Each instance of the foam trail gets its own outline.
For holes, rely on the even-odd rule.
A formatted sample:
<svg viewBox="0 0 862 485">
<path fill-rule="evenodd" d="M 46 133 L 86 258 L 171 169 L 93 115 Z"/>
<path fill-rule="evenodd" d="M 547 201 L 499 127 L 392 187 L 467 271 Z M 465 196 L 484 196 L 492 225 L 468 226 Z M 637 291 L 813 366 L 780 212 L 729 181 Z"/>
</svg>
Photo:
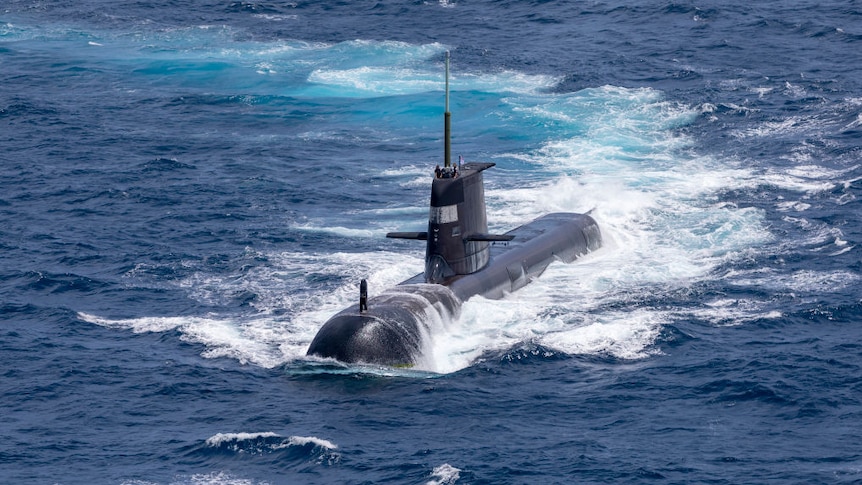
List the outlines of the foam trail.
<svg viewBox="0 0 862 485">
<path fill-rule="evenodd" d="M 201 355 L 206 358 L 232 358 L 241 363 L 273 368 L 298 360 L 304 360 L 307 348 L 320 326 L 333 314 L 345 307 L 356 303 L 358 282 L 362 277 L 369 280 L 369 293 L 373 296 L 414 275 L 423 262 L 416 256 L 393 254 L 383 255 L 379 252 L 315 254 L 287 252 L 265 255 L 270 264 L 241 270 L 236 274 L 195 274 L 177 284 L 192 297 L 207 305 L 218 305 L 230 300 L 236 292 L 250 292 L 256 295 L 254 306 L 258 312 L 252 315 L 151 317 L 115 319 L 80 312 L 77 318 L 97 325 L 140 333 L 178 331 L 182 340 L 203 344 L 206 348 Z M 317 288 L 307 282 L 308 277 L 327 273 L 346 282 L 329 290 Z M 386 257 L 391 264 L 382 267 L 378 264 L 381 257 Z M 298 289 L 305 289 L 307 293 L 300 293 Z"/>
<path fill-rule="evenodd" d="M 214 447 L 219 447 L 227 443 L 252 440 L 260 438 L 275 438 L 280 436 L 273 432 L 261 432 L 259 433 L 219 433 L 207 439 L 205 443 L 207 446 Z"/>
<path fill-rule="evenodd" d="M 312 436 L 300 436 L 296 435 L 285 438 L 274 432 L 241 432 L 237 433 L 219 433 L 207 439 L 204 444 L 205 448 L 217 450 L 222 453 L 227 453 L 237 455 L 279 455 L 284 459 L 298 459 L 304 461 L 312 460 L 318 464 L 332 465 L 340 461 L 341 455 L 337 451 L 338 445 L 328 440 Z"/>
<path fill-rule="evenodd" d="M 635 359 L 649 357 L 663 325 L 687 316 L 669 307 L 661 310 L 633 303 L 684 290 L 696 282 L 715 277 L 711 272 L 721 264 L 772 240 L 761 211 L 721 202 L 717 194 L 727 190 L 746 190 L 763 183 L 763 176 L 731 161 L 696 155 L 693 141 L 678 130 L 704 115 L 704 110 L 667 100 L 659 90 L 603 86 L 572 93 L 556 93 L 548 89 L 557 79 L 511 72 L 463 73 L 453 79 L 453 90 L 489 93 L 464 102 L 475 103 L 457 127 L 466 139 L 491 130 L 515 131 L 533 141 L 485 154 L 499 164 L 486 189 L 491 230 L 508 230 L 551 211 L 591 212 L 603 231 L 605 247 L 572 265 L 552 265 L 541 278 L 500 302 L 475 298 L 465 303 L 459 323 L 434 325 L 428 353 L 419 370 L 447 373 L 462 369 L 489 352 L 504 352 L 526 341 L 568 354 L 587 353 Z M 205 358 L 225 357 L 268 368 L 284 365 L 297 372 L 309 371 L 304 354 L 319 327 L 333 314 L 356 302 L 356 282 L 367 277 L 372 296 L 422 271 L 422 247 L 405 254 L 403 246 L 382 245 L 379 251 L 360 253 L 262 253 L 249 256 L 267 262 L 220 275 L 203 268 L 176 284 L 191 298 L 207 305 L 227 305 L 242 291 L 255 296 L 248 304 L 255 313 L 225 316 L 141 318 L 113 320 L 81 313 L 81 319 L 101 325 L 140 331 L 177 331 L 186 339 L 206 345 Z M 230 32 L 204 29 L 178 32 L 152 40 L 153 51 L 135 43 L 110 49 L 112 39 L 96 38 L 109 54 L 136 48 L 169 65 L 188 56 L 217 57 L 256 79 L 252 92 L 308 96 L 375 98 L 398 96 L 434 103 L 439 93 L 440 70 L 433 58 L 446 49 L 443 45 L 361 41 L 332 44 L 228 42 L 234 49 L 215 52 L 203 40 Z M 351 215 L 370 224 L 355 226 L 325 217 L 294 226 L 293 230 L 340 237 L 382 238 L 386 231 L 420 225 L 427 212 L 423 196 L 420 205 L 391 207 Z M 820 177 L 816 164 L 806 163 L 789 172 L 769 175 L 774 183 L 801 193 L 825 190 L 840 173 Z M 394 185 L 426 191 L 430 183 L 421 161 L 381 172 Z M 756 306 L 714 304 L 703 309 L 722 319 L 761 314 Z M 848 247 L 841 234 L 822 231 L 820 247 L 835 254 Z M 340 115 L 344 125 L 367 123 L 364 113 Z M 289 83 L 256 73 L 266 63 L 266 72 L 288 73 Z M 805 212 L 804 202 L 782 205 L 785 211 Z"/>
<path fill-rule="evenodd" d="M 286 439 L 282 438 L 279 434 L 272 432 L 240 432 L 238 433 L 218 433 L 212 436 L 205 441 L 205 445 L 209 447 L 218 448 L 227 447 L 234 451 L 240 451 L 244 443 L 257 442 L 261 442 L 268 443 L 266 447 L 269 451 L 285 448 L 292 446 L 305 446 L 310 445 L 328 450 L 335 450 L 339 446 L 327 440 L 312 436 L 291 436 Z"/>
<path fill-rule="evenodd" d="M 77 314 L 80 320 L 110 328 L 116 328 L 130 330 L 135 333 L 164 332 L 175 330 L 180 331 L 182 340 L 204 344 L 206 348 L 202 355 L 208 358 L 217 358 L 226 357 L 235 359 L 244 364 L 252 364 L 267 368 L 279 365 L 283 359 L 280 351 L 267 337 L 265 329 L 270 328 L 272 323 L 260 318 L 252 319 L 237 324 L 235 319 L 191 317 L 148 317 L 125 319 L 109 319 L 82 312 Z"/>
<path fill-rule="evenodd" d="M 552 265 L 541 278 L 501 302 L 475 298 L 464 305 L 461 326 L 448 335 L 437 336 L 438 368 L 454 372 L 488 351 L 502 352 L 522 342 L 531 342 L 570 354 L 599 354 L 634 360 L 650 355 L 662 326 L 681 316 L 674 311 L 635 306 L 627 311 L 628 302 L 687 287 L 708 275 L 725 256 L 768 241 L 772 236 L 763 228 L 761 212 L 708 201 L 714 192 L 740 183 L 749 184 L 753 174 L 724 166 L 716 161 L 685 154 L 689 141 L 675 133 L 675 128 L 694 119 L 695 111 L 663 100 L 659 92 L 607 87 L 578 93 L 567 98 L 532 99 L 530 112 L 579 125 L 559 128 L 562 133 L 586 133 L 550 141 L 531 154 L 520 157 L 544 168 L 550 179 L 523 184 L 513 181 L 488 192 L 491 209 L 489 219 L 508 227 L 551 211 L 592 211 L 605 236 L 605 247 L 572 265 Z M 523 99 L 517 102 L 519 110 L 528 110 Z"/>
<path fill-rule="evenodd" d="M 177 476 L 171 481 L 171 485 L 269 485 L 269 482 L 250 479 L 241 478 L 229 473 L 223 472 L 213 472 L 204 474 L 195 474 L 188 476 Z M 149 482 L 141 480 L 129 480 L 121 482 L 122 485 L 160 485 L 155 482 Z"/>
<path fill-rule="evenodd" d="M 426 482 L 426 485 L 450 485 L 456 483 L 460 477 L 461 470 L 452 466 L 447 463 L 441 465 L 434 468 L 432 472 L 432 479 Z"/>
<path fill-rule="evenodd" d="M 288 439 L 287 446 L 303 446 L 311 444 L 316 447 L 324 448 L 330 450 L 338 449 L 338 445 L 326 440 L 315 437 L 308 437 L 292 436 Z"/>
<path fill-rule="evenodd" d="M 505 230 L 551 211 L 593 212 L 605 235 L 606 247 L 573 265 L 552 265 L 542 278 L 501 302 L 475 298 L 465 304 L 459 325 L 434 325 L 441 330 L 430 336 L 430 349 L 419 369 L 445 373 L 460 370 L 488 351 L 504 351 L 522 342 L 535 342 L 566 353 L 611 354 L 621 358 L 647 357 L 662 325 L 674 318 L 674 314 L 647 309 L 606 311 L 639 296 L 685 287 L 708 274 L 724 255 L 769 239 L 757 211 L 708 202 L 713 191 L 735 184 L 745 184 L 752 177 L 743 170 L 724 167 L 713 160 L 681 155 L 689 142 L 673 130 L 694 116 L 687 108 L 666 102 L 657 91 L 606 87 L 572 95 L 531 95 L 510 100 L 514 109 L 575 124 L 577 129 L 561 125 L 558 135 L 533 152 L 518 155 L 538 167 L 531 172 L 541 176 L 526 184 L 519 178 L 504 179 L 487 190 L 491 224 Z M 355 282 L 366 276 L 373 291 L 382 291 L 422 270 L 421 247 L 412 256 L 393 253 L 339 254 L 262 254 L 270 263 L 239 275 L 195 275 L 183 284 L 193 297 L 210 304 L 225 300 L 240 286 L 257 295 L 253 304 L 263 315 L 234 319 L 158 319 L 118 321 L 82 317 L 99 324 L 154 331 L 178 328 L 184 338 L 207 345 L 206 357 L 231 357 L 245 363 L 272 367 L 304 359 L 304 352 L 319 326 L 343 307 L 355 304 Z M 345 281 L 336 288 L 316 290 L 302 279 L 309 273 L 327 274 Z M 375 235 L 322 223 L 305 228 L 340 236 Z M 390 174 L 395 180 L 415 178 L 413 168 Z M 414 210 L 392 213 L 411 224 Z M 287 311 L 284 317 L 265 316 L 279 308 Z M 392 263 L 382 269 L 376 263 L 383 257 Z M 294 296 L 284 288 L 306 289 Z"/>
</svg>

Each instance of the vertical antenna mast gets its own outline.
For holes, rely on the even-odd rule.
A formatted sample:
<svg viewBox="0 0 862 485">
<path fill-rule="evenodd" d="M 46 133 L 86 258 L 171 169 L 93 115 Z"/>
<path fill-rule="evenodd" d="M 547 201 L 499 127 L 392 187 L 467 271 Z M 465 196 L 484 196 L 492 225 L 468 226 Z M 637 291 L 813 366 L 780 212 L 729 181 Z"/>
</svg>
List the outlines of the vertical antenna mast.
<svg viewBox="0 0 862 485">
<path fill-rule="evenodd" d="M 450 138 L 451 132 L 451 114 L 449 110 L 449 67 L 450 53 L 447 49 L 445 60 L 445 109 L 444 118 L 445 122 L 444 133 L 444 167 L 450 167 L 451 163 L 451 142 Z"/>
</svg>

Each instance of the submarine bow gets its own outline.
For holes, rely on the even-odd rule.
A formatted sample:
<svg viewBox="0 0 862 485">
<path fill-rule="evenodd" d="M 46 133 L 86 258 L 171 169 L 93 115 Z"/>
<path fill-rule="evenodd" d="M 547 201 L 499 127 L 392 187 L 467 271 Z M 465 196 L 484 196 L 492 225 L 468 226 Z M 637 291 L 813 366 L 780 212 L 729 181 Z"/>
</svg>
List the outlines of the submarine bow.
<svg viewBox="0 0 862 485">
<path fill-rule="evenodd" d="M 367 310 L 361 310 L 358 306 L 347 308 L 330 318 L 317 334 L 309 347 L 308 355 L 333 358 L 342 362 L 378 364 L 396 367 L 416 365 L 421 356 L 429 354 L 430 334 L 435 326 L 440 326 L 459 317 L 461 302 L 450 289 L 442 285 L 417 283 L 409 284 L 405 283 L 396 286 L 369 300 Z"/>
</svg>

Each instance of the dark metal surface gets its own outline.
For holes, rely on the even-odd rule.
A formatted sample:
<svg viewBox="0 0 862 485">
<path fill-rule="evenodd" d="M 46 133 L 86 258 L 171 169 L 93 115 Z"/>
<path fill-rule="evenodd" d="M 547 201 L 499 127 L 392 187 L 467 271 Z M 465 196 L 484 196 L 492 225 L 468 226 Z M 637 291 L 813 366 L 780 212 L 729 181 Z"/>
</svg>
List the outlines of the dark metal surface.
<svg viewBox="0 0 862 485">
<path fill-rule="evenodd" d="M 413 366 L 424 352 L 433 325 L 459 318 L 461 302 L 446 286 L 420 283 L 416 284 L 400 284 L 368 300 L 368 311 L 360 312 L 355 304 L 333 316 L 320 330 L 310 345 L 307 354 L 336 359 L 343 362 L 357 362 L 395 366 Z"/>
</svg>

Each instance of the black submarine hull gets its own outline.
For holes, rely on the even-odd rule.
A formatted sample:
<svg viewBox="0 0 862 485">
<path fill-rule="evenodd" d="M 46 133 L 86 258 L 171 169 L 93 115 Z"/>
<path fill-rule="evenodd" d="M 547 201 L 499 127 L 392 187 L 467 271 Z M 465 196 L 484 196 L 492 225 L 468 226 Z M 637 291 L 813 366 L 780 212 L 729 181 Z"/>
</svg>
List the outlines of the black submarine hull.
<svg viewBox="0 0 862 485">
<path fill-rule="evenodd" d="M 439 283 L 426 283 L 425 273 L 419 274 L 368 300 L 368 309 L 361 312 L 358 305 L 343 310 L 327 321 L 310 344 L 307 355 L 335 359 L 344 362 L 406 367 L 411 367 L 430 357 L 431 337 L 438 327 L 459 318 L 461 303 L 476 295 L 491 299 L 498 299 L 525 286 L 543 273 L 554 260 L 568 263 L 602 246 L 602 237 L 598 226 L 590 215 L 573 213 L 550 213 L 505 234 L 514 237 L 506 243 L 497 242 L 492 245 L 489 264 L 475 273 L 453 276 Z"/>
</svg>

